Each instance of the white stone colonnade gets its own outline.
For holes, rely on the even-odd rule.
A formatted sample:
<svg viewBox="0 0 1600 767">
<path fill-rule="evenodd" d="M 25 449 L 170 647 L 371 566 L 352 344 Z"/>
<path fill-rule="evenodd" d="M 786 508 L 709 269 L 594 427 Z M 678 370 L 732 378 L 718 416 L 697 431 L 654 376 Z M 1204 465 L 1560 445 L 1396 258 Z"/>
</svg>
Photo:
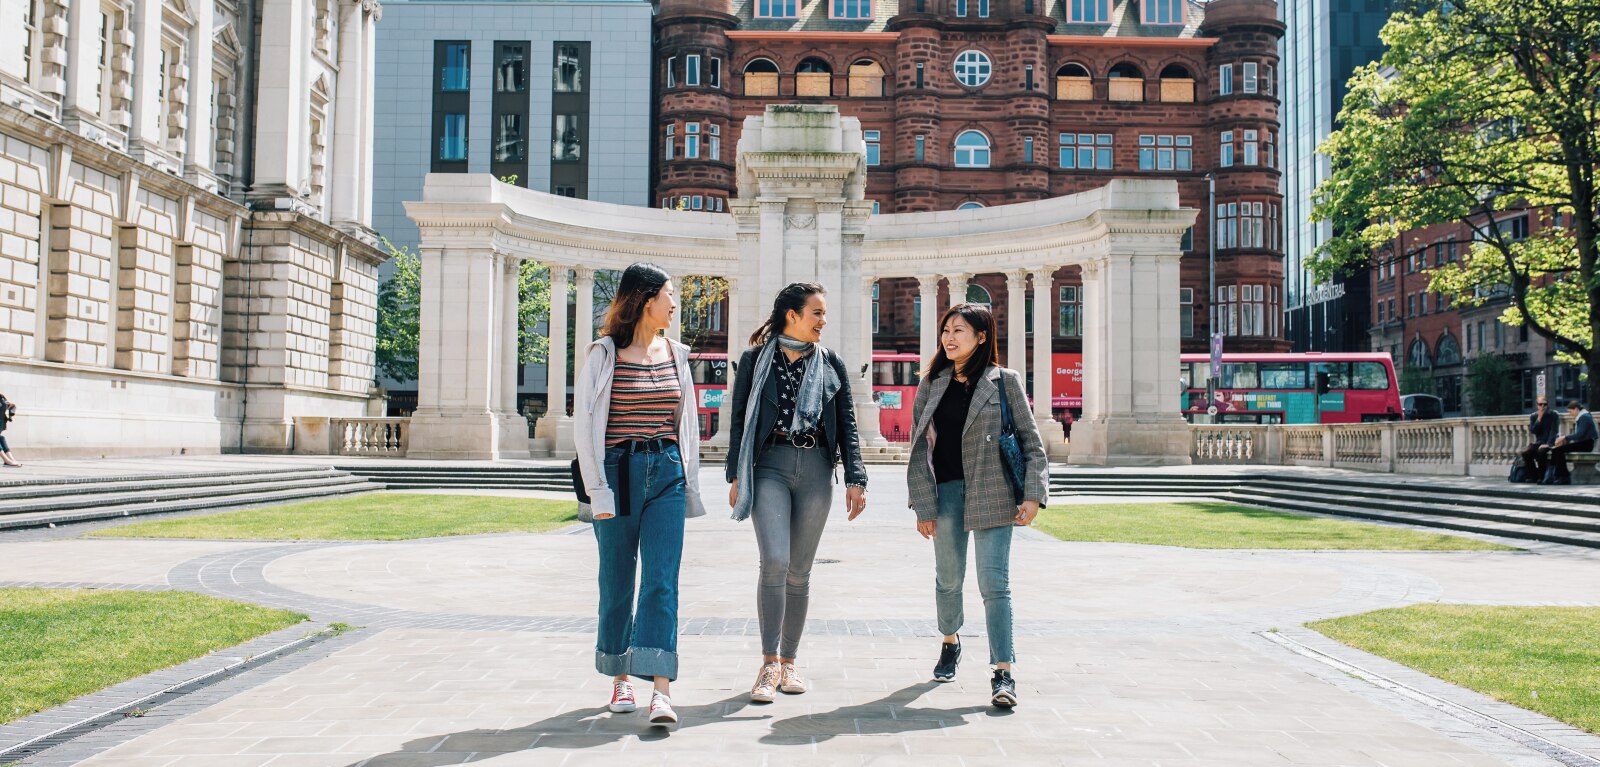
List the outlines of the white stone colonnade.
<svg viewBox="0 0 1600 767">
<path fill-rule="evenodd" d="M 832 323 L 824 342 L 841 353 L 855 381 L 857 417 L 867 441 L 882 440 L 871 392 L 871 290 L 878 278 L 916 278 L 921 294 L 921 355 L 930 359 L 936 339 L 938 279 L 949 280 L 952 300 L 960 300 L 972 274 L 998 272 L 1007 275 L 1009 322 L 1000 330 L 1008 366 L 1026 371 L 1026 322 L 1023 287 L 1031 277 L 1034 287 L 1034 417 L 1056 455 L 1078 463 L 1131 465 L 1188 463 L 1189 443 L 1177 396 L 1179 240 L 1197 213 L 1180 207 L 1174 181 L 1116 180 L 1097 190 L 1048 200 L 982 209 L 872 216 L 864 198 L 864 148 L 858 123 L 828 107 L 777 106 L 748 119 L 739 146 L 739 193 L 730 215 L 650 209 L 564 198 L 502 184 L 487 174 L 430 174 L 422 201 L 406 205 L 421 232 L 423 299 L 418 407 L 411 420 L 413 457 L 490 459 L 529 456 L 525 422 L 515 411 L 516 295 L 518 261 L 539 260 L 551 268 L 552 296 L 565 297 L 570 273 L 578 281 L 577 350 L 568 349 L 564 297 L 550 319 L 549 410 L 536 429 L 539 452 L 572 455 L 565 362 L 593 337 L 592 287 L 594 270 L 617 270 L 637 261 L 652 261 L 676 276 L 719 276 L 729 282 L 728 358 L 735 361 L 752 326 L 764 316 L 776 291 L 792 281 L 816 281 L 827 287 Z M 1052 419 L 1051 275 L 1066 265 L 1080 265 L 1084 276 L 1084 413 L 1065 457 L 1061 427 Z"/>
</svg>

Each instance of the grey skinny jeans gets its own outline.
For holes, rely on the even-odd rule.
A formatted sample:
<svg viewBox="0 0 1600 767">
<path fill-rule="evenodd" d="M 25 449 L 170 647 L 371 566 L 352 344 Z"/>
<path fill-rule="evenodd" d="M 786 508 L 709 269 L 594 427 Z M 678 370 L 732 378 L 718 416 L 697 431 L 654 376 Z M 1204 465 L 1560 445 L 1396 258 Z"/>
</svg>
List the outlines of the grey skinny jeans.
<svg viewBox="0 0 1600 767">
<path fill-rule="evenodd" d="M 795 658 L 808 611 L 810 573 L 832 503 L 832 467 L 821 448 L 804 449 L 775 445 L 762 451 L 754 468 L 755 495 L 751 514 L 761 559 L 758 589 L 758 607 L 763 655 Z"/>
</svg>

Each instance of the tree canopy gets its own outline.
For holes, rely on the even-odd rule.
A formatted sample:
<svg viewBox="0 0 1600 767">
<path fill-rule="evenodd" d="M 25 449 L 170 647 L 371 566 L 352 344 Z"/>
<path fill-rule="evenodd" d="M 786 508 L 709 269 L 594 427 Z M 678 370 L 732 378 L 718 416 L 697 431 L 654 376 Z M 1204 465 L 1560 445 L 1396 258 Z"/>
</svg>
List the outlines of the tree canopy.
<svg viewBox="0 0 1600 767">
<path fill-rule="evenodd" d="M 1432 225 L 1463 222 L 1471 228 L 1473 244 L 1465 259 L 1433 270 L 1431 289 L 1456 296 L 1457 306 L 1475 306 L 1509 293 L 1510 303 L 1501 318 L 1553 341 L 1563 361 L 1588 364 L 1588 398 L 1592 408 L 1600 404 L 1600 316 L 1600 276 L 1596 272 L 1596 167 L 1600 157 L 1600 4 L 1590 0 L 1417 0 L 1391 18 L 1381 34 L 1387 50 L 1381 61 L 1356 70 L 1340 116 L 1340 127 L 1321 148 L 1332 160 L 1333 174 L 1317 190 L 1313 218 L 1333 224 L 1334 236 L 1318 251 L 1311 268 L 1323 279 L 1363 266 L 1402 232 Z M 1507 212 L 1527 209 L 1545 227 L 1510 227 Z"/>
</svg>

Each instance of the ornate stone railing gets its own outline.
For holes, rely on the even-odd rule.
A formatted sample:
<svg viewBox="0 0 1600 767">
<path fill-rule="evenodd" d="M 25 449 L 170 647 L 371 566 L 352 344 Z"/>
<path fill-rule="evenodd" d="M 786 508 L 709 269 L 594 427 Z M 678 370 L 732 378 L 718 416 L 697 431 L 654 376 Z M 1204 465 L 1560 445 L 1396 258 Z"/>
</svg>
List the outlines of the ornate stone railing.
<svg viewBox="0 0 1600 767">
<path fill-rule="evenodd" d="M 1491 476 L 1503 476 L 1530 442 L 1527 416 L 1503 416 L 1396 422 L 1318 425 L 1192 425 L 1191 459 L 1197 464 L 1250 464 L 1318 466 L 1401 473 Z M 1562 431 L 1569 432 L 1573 424 L 1564 421 Z"/>
<path fill-rule="evenodd" d="M 407 451 L 409 436 L 409 418 L 330 418 L 330 432 L 334 455 L 361 456 L 404 457 Z"/>
<path fill-rule="evenodd" d="M 409 418 L 370 417 L 362 418 L 334 418 L 323 416 L 295 417 L 294 428 L 293 453 L 301 455 L 335 455 L 352 456 L 405 457 L 408 449 L 410 427 Z"/>
</svg>

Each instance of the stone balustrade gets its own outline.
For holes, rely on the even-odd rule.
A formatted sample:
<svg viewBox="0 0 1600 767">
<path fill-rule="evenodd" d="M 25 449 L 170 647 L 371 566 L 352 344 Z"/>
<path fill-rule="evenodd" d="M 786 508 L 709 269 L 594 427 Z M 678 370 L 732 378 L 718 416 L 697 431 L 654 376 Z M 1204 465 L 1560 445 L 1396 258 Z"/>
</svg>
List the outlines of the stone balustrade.
<svg viewBox="0 0 1600 767">
<path fill-rule="evenodd" d="M 294 455 L 311 455 L 370 456 L 401 458 L 407 456 L 410 434 L 410 418 L 381 417 L 344 418 L 315 417 L 296 417 L 294 425 L 295 430 Z"/>
<path fill-rule="evenodd" d="M 1241 464 L 1315 466 L 1410 474 L 1503 476 L 1530 441 L 1527 416 L 1504 416 L 1396 422 L 1316 425 L 1191 425 L 1191 461 L 1196 464 Z M 1573 428 L 1570 419 L 1564 419 L 1563 433 Z"/>
</svg>

